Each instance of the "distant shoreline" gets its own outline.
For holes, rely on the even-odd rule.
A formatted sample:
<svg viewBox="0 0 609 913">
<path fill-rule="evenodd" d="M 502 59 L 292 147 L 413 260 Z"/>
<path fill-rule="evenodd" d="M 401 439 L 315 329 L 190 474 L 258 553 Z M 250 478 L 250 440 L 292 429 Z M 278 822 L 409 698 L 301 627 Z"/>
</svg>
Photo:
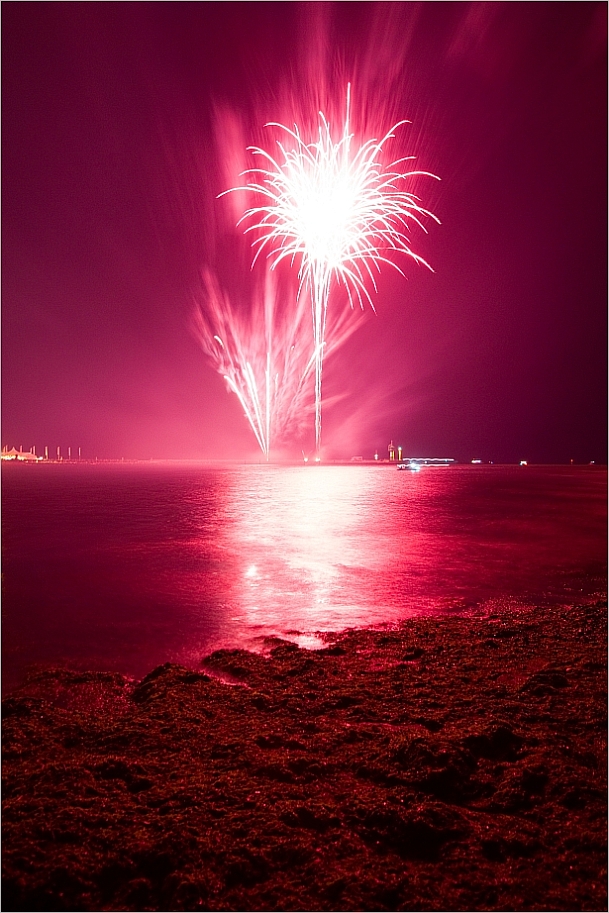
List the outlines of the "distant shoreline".
<svg viewBox="0 0 609 913">
<path fill-rule="evenodd" d="M 381 460 L 325 460 L 317 463 L 313 460 L 306 462 L 302 460 L 285 461 L 243 460 L 183 459 L 88 459 L 59 460 L 45 459 L 37 461 L 2 460 L 2 466 L 15 465 L 34 465 L 38 466 L 49 465 L 75 466 L 126 465 L 147 465 L 240 466 L 258 467 L 263 466 L 280 468 L 285 467 L 356 466 L 379 466 L 396 468 L 399 461 Z M 608 464 L 595 462 L 567 463 L 535 463 L 528 461 L 526 467 L 521 467 L 518 462 L 460 462 L 456 460 L 447 465 L 443 464 L 434 466 L 430 461 L 423 468 L 458 468 L 470 467 L 478 470 L 491 467 L 539 468 L 548 467 L 606 469 Z M 407 458 L 424 463 L 426 458 Z M 405 457 L 401 462 L 407 461 Z"/>
</svg>

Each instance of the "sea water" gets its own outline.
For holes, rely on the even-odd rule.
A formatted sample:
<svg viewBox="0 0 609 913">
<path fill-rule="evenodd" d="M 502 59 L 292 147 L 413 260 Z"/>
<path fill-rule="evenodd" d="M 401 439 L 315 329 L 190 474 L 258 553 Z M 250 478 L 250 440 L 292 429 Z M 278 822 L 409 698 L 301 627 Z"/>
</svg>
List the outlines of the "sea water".
<svg viewBox="0 0 609 913">
<path fill-rule="evenodd" d="M 165 660 L 193 666 L 217 646 L 263 648 L 264 638 L 278 634 L 315 647 L 317 632 L 395 622 L 418 613 L 451 613 L 527 604 L 576 603 L 607 586 L 607 475 L 605 467 L 468 466 L 425 467 L 419 472 L 397 472 L 395 465 L 252 465 L 40 463 L 2 466 L 3 638 L 3 684 L 10 689 L 35 664 L 67 664 L 78 668 L 115 670 L 138 678 Z"/>
</svg>

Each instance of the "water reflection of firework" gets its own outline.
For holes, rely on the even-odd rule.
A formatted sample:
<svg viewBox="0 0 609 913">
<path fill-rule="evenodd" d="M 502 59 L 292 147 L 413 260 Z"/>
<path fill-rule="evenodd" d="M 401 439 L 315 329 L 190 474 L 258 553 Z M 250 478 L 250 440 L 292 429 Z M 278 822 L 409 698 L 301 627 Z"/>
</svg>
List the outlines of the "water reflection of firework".
<svg viewBox="0 0 609 913">
<path fill-rule="evenodd" d="M 310 310 L 306 297 L 280 293 L 277 274 L 267 270 L 264 283 L 254 294 L 247 307 L 237 307 L 209 272 L 204 272 L 202 295 L 195 308 L 193 324 L 196 335 L 215 368 L 224 378 L 229 388 L 238 398 L 258 443 L 268 461 L 272 447 L 280 440 L 302 433 L 313 410 L 314 394 L 313 375 L 317 354 L 311 343 Z M 356 315 L 343 311 L 328 327 L 327 355 L 341 346 L 361 322 Z"/>
<path fill-rule="evenodd" d="M 358 145 L 350 131 L 348 93 L 347 108 L 340 138 L 334 141 L 330 123 L 321 112 L 317 139 L 306 143 L 296 125 L 293 131 L 280 124 L 268 124 L 284 132 L 288 139 L 276 141 L 281 155 L 278 161 L 260 147 L 250 147 L 251 152 L 265 160 L 266 166 L 251 169 L 246 173 L 257 177 L 244 188 L 265 197 L 263 204 L 247 210 L 243 218 L 253 220 L 246 231 L 256 231 L 257 256 L 267 248 L 272 268 L 284 259 L 299 260 L 300 291 L 305 287 L 310 294 L 313 314 L 315 377 L 316 446 L 319 452 L 321 438 L 321 385 L 328 303 L 332 279 L 344 285 L 351 303 L 372 303 L 366 283 L 376 289 L 375 274 L 385 262 L 402 272 L 387 256 L 387 252 L 399 252 L 426 266 L 426 262 L 411 249 L 407 232 L 411 222 L 424 229 L 422 218 L 434 216 L 420 206 L 415 194 L 405 189 L 405 182 L 419 175 L 434 176 L 424 172 L 403 170 L 406 159 L 400 159 L 385 167 L 382 163 L 384 147 L 404 121 L 395 125 L 380 140 L 371 139 Z"/>
</svg>

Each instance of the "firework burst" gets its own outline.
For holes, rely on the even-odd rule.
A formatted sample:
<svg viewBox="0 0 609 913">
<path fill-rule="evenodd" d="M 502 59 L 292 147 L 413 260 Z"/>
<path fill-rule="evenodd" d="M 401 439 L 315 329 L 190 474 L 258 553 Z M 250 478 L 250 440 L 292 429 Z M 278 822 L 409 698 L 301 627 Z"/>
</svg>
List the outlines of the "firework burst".
<svg viewBox="0 0 609 913">
<path fill-rule="evenodd" d="M 250 153 L 264 159 L 264 165 L 243 172 L 253 178 L 244 186 L 232 190 L 248 190 L 263 197 L 264 202 L 247 210 L 240 221 L 251 220 L 246 232 L 255 232 L 256 260 L 265 249 L 273 269 L 282 261 L 299 262 L 299 295 L 305 286 L 311 296 L 315 369 L 315 413 L 316 445 L 319 453 L 321 438 L 321 387 L 328 302 L 332 280 L 336 280 L 345 287 L 351 306 L 356 302 L 363 308 L 365 300 L 373 307 L 367 283 L 376 291 L 375 275 L 385 262 L 403 274 L 401 268 L 387 256 L 390 252 L 405 254 L 416 262 L 431 268 L 410 246 L 408 231 L 413 223 L 425 231 L 423 219 L 436 217 L 421 206 L 418 196 L 404 188 L 406 182 L 419 176 L 437 177 L 427 172 L 406 170 L 404 165 L 412 158 L 402 158 L 383 166 L 384 147 L 406 121 L 397 122 L 380 140 L 372 139 L 358 145 L 349 126 L 350 93 L 348 88 L 346 114 L 340 136 L 334 141 L 331 125 L 321 111 L 317 138 L 312 142 L 305 142 L 297 125 L 292 130 L 280 124 L 267 124 L 284 132 L 288 139 L 276 141 L 280 154 L 276 159 L 259 146 L 249 147 Z"/>
</svg>

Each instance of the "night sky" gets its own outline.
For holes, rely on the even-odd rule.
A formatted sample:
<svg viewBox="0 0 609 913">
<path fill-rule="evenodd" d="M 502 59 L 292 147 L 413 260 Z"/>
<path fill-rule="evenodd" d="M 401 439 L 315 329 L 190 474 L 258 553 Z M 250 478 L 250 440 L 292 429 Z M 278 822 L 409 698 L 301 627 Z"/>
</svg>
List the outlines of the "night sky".
<svg viewBox="0 0 609 913">
<path fill-rule="evenodd" d="M 2 3 L 3 147 L 3 325 L 3 446 L 81 448 L 84 458 L 257 458 L 256 444 L 237 400 L 207 361 L 189 326 L 202 268 L 247 271 L 247 260 L 225 197 L 227 164 L 217 150 L 219 111 L 239 124 L 244 146 L 259 139 L 263 122 L 286 115 L 286 98 L 299 98 L 316 79 L 342 100 L 348 79 L 358 99 L 383 99 L 392 115 L 412 121 L 403 138 L 418 166 L 442 177 L 421 186 L 422 201 L 443 223 L 412 235 L 413 245 L 435 272 L 401 261 L 406 277 L 384 270 L 372 314 L 325 366 L 324 440 L 326 457 L 385 454 L 390 437 L 409 455 L 531 462 L 606 462 L 607 210 L 607 5 L 603 3 Z"/>
</svg>

